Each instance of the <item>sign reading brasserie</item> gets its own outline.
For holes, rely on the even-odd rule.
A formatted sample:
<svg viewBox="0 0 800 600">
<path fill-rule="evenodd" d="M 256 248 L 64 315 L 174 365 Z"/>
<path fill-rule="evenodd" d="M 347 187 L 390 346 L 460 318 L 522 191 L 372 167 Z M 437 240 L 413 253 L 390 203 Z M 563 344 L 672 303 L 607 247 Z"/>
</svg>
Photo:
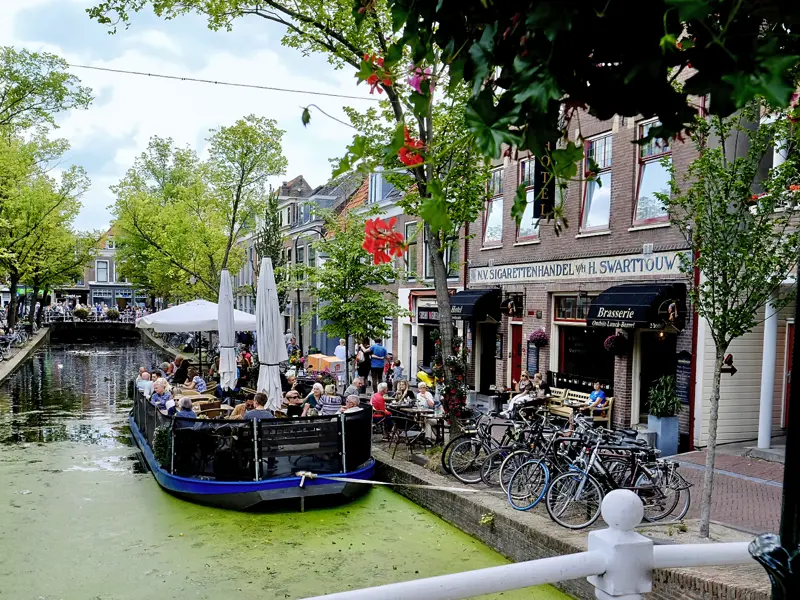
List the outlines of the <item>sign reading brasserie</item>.
<svg viewBox="0 0 800 600">
<path fill-rule="evenodd" d="M 529 263 L 488 267 L 470 267 L 470 284 L 534 282 L 540 280 L 552 281 L 590 278 L 599 279 L 659 275 L 680 275 L 681 252 L 666 252 L 647 255 L 638 254 L 613 257 L 599 257 Z"/>
</svg>

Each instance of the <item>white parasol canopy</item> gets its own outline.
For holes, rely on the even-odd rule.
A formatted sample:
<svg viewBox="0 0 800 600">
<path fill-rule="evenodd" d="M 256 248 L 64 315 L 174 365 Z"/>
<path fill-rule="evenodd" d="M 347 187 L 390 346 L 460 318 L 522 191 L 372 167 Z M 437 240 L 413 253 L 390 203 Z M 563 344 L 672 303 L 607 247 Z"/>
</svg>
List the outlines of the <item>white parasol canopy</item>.
<svg viewBox="0 0 800 600">
<path fill-rule="evenodd" d="M 158 332 L 185 332 L 218 331 L 218 304 L 204 300 L 194 300 L 189 302 L 168 308 L 164 310 L 141 317 L 136 320 L 136 327 L 140 328 L 153 329 Z M 256 329 L 256 316 L 234 309 L 234 331 L 252 331 Z"/>
<path fill-rule="evenodd" d="M 266 393 L 268 398 L 267 408 L 274 411 L 282 407 L 282 391 L 279 367 L 279 363 L 288 360 L 287 349 L 284 340 L 282 321 L 280 314 L 278 297 L 274 276 L 273 266 L 270 258 L 266 257 L 262 259 L 259 275 L 256 302 L 256 316 L 257 326 L 256 333 L 259 365 L 259 373 L 257 391 Z"/>
<path fill-rule="evenodd" d="M 235 324 L 233 302 L 233 295 L 230 275 L 228 269 L 223 269 L 221 274 L 218 309 L 218 325 L 220 360 L 219 364 L 220 384 L 223 390 L 235 389 L 236 379 Z"/>
</svg>

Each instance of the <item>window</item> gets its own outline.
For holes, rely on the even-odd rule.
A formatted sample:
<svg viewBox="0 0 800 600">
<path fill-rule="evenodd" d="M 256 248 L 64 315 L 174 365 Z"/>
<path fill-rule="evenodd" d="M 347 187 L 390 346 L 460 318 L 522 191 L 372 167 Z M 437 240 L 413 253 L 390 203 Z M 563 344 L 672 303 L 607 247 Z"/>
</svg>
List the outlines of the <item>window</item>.
<svg viewBox="0 0 800 600">
<path fill-rule="evenodd" d="M 534 167 L 535 159 L 532 158 L 521 161 L 520 166 L 520 184 L 526 185 L 526 206 L 517 231 L 517 241 L 534 239 L 538 237 L 539 229 L 539 219 L 534 217 L 534 203 L 535 199 L 534 182 Z"/>
<path fill-rule="evenodd" d="M 556 296 L 554 300 L 555 304 L 555 313 L 554 320 L 559 321 L 585 321 L 587 316 L 589 307 L 593 299 L 587 296 L 573 295 L 569 296 Z"/>
<path fill-rule="evenodd" d="M 409 222 L 405 224 L 405 238 L 408 244 L 405 254 L 405 268 L 408 279 L 416 279 L 416 272 L 418 267 L 417 250 L 417 242 L 416 238 L 417 222 Z"/>
<path fill-rule="evenodd" d="M 590 171 L 589 165 L 592 158 L 597 164 L 598 170 L 596 181 L 587 182 L 584 193 L 584 201 L 581 217 L 581 230 L 606 230 L 609 226 L 611 190 L 612 140 L 612 135 L 609 134 L 587 142 L 586 149 L 586 157 L 584 168 L 585 173 Z"/>
<path fill-rule="evenodd" d="M 374 203 L 379 202 L 382 198 L 382 177 L 380 173 L 373 173 L 369 175 L 368 192 L 368 203 Z"/>
<path fill-rule="evenodd" d="M 315 250 L 312 244 L 307 245 L 308 261 L 308 267 L 316 267 L 316 255 Z"/>
<path fill-rule="evenodd" d="M 502 244 L 503 212 L 503 168 L 492 170 L 488 187 L 488 192 L 489 198 L 487 202 L 484 219 L 484 231 L 483 246 L 494 246 Z"/>
<path fill-rule="evenodd" d="M 305 246 L 298 246 L 296 250 L 296 265 L 301 266 L 305 266 Z M 301 270 L 298 275 L 298 279 L 304 279 L 304 274 Z"/>
<path fill-rule="evenodd" d="M 447 248 L 445 249 L 444 262 L 447 269 L 448 278 L 457 277 L 459 264 L 459 242 L 458 238 L 452 238 Z M 428 239 L 426 237 L 424 249 L 425 266 L 424 275 L 426 279 L 432 279 L 434 275 L 432 262 L 430 254 Z"/>
<path fill-rule="evenodd" d="M 655 194 L 658 193 L 669 194 L 670 171 L 667 163 L 671 162 L 671 149 L 668 140 L 658 139 L 652 139 L 640 146 L 639 155 L 639 167 L 636 209 L 634 217 L 634 224 L 644 224 L 668 220 L 667 211 L 662 202 Z M 660 122 L 656 121 L 640 125 L 639 139 L 646 137 L 652 128 L 660 126 Z"/>
<path fill-rule="evenodd" d="M 96 273 L 96 282 L 103 282 L 107 283 L 109 280 L 109 265 L 108 261 L 102 260 L 97 260 L 95 269 Z"/>
<path fill-rule="evenodd" d="M 115 242 L 113 238 L 110 237 L 106 239 L 106 249 L 114 249 L 115 247 Z"/>
<path fill-rule="evenodd" d="M 286 263 L 287 265 L 291 265 L 292 261 L 292 252 L 291 248 L 287 248 L 286 253 Z"/>
</svg>

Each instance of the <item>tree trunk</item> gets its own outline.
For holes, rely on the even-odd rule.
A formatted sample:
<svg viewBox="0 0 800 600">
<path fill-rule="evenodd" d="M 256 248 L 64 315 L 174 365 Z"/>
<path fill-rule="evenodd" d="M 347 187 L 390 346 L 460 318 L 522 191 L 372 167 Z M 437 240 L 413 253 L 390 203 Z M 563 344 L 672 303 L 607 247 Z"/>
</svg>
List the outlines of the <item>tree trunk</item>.
<svg viewBox="0 0 800 600">
<path fill-rule="evenodd" d="M 344 337 L 345 339 L 345 345 L 346 349 L 345 354 L 345 390 L 351 382 L 350 373 L 350 359 L 348 350 L 350 342 L 350 333 L 346 332 Z"/>
<path fill-rule="evenodd" d="M 35 313 L 36 302 L 40 299 L 38 298 L 39 292 L 38 285 L 34 284 L 32 295 L 31 305 L 28 312 L 28 316 L 27 321 L 32 323 L 34 321 Z"/>
<path fill-rule="evenodd" d="M 426 224 L 429 241 L 431 262 L 432 262 L 439 317 L 439 326 L 441 342 L 441 350 L 446 373 L 448 369 L 446 358 L 452 354 L 453 323 L 447 278 L 447 266 L 444 262 L 444 255 L 438 234 L 433 234 Z"/>
<path fill-rule="evenodd" d="M 9 277 L 10 299 L 7 314 L 7 324 L 9 328 L 15 327 L 17 320 L 17 308 L 18 304 L 17 295 L 17 287 L 19 283 L 19 275 L 12 272 Z"/>
<path fill-rule="evenodd" d="M 50 291 L 46 285 L 42 291 L 42 300 L 39 312 L 36 316 L 36 321 L 37 327 L 41 327 L 42 318 L 44 310 L 44 304 L 47 297 Z"/>
<path fill-rule="evenodd" d="M 723 364 L 725 349 L 717 347 L 710 403 L 710 412 L 708 430 L 708 443 L 706 449 L 707 454 L 706 458 L 704 479 L 701 500 L 700 527 L 700 536 L 708 538 L 710 531 L 711 503 L 712 499 L 717 433 L 719 410 L 721 371 Z"/>
</svg>

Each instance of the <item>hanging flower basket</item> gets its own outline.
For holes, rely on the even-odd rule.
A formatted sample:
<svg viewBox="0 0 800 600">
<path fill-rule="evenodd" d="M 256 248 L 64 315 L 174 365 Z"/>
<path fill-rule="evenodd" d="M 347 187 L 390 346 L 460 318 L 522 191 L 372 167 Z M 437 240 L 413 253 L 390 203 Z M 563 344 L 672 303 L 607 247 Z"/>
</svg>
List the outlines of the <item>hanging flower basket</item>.
<svg viewBox="0 0 800 600">
<path fill-rule="evenodd" d="M 604 342 L 604 346 L 606 350 L 616 356 L 621 356 L 626 354 L 628 349 L 628 338 L 620 333 L 608 336 Z"/>
<path fill-rule="evenodd" d="M 529 337 L 529 341 L 533 343 L 537 347 L 543 347 L 547 345 L 549 341 L 547 333 L 543 329 L 532 331 Z"/>
</svg>

